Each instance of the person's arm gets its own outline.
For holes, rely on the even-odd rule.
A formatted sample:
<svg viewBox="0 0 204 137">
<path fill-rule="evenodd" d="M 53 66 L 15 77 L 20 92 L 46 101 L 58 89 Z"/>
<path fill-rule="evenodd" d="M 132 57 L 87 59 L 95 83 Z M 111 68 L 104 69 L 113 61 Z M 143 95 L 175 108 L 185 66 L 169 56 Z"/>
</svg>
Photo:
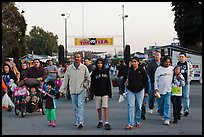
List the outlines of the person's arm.
<svg viewBox="0 0 204 137">
<path fill-rule="evenodd" d="M 55 99 L 59 99 L 60 97 L 60 93 L 58 92 L 56 93 L 55 94 Z"/>
<path fill-rule="evenodd" d="M 17 78 L 18 83 L 20 80 L 20 73 L 15 65 L 14 67 L 13 65 L 13 70 L 14 68 L 13 72 L 14 71 Z"/>
<path fill-rule="evenodd" d="M 68 71 L 67 69 L 64 75 L 64 78 L 62 82 L 62 84 L 60 88 L 60 92 L 65 94 L 67 90 L 68 81 L 70 76 L 69 77 Z"/>
<path fill-rule="evenodd" d="M 181 73 L 180 73 L 181 85 L 184 86 L 185 86 L 185 79 Z"/>
<path fill-rule="evenodd" d="M 91 82 L 91 77 L 89 71 L 87 67 L 85 67 L 85 71 L 84 78 L 83 86 L 84 88 L 88 88 L 88 86 Z"/>
<path fill-rule="evenodd" d="M 48 72 L 53 73 L 58 73 L 58 70 L 56 66 L 55 65 L 54 70 L 51 70 Z"/>
<path fill-rule="evenodd" d="M 158 76 L 159 72 L 158 67 L 155 72 L 155 75 L 154 80 L 155 78 L 154 85 L 154 90 L 153 88 L 154 92 L 156 90 L 158 90 L 159 85 L 158 87 L 159 81 L 159 77 Z"/>
<path fill-rule="evenodd" d="M 145 69 L 143 74 L 145 75 L 143 75 L 144 77 L 143 81 L 145 86 L 145 96 L 148 96 L 149 92 L 149 86 L 148 81 L 148 77 L 145 71 Z"/>
<path fill-rule="evenodd" d="M 117 76 L 118 78 L 119 70 L 117 68 L 116 71 L 115 76 Z"/>
<path fill-rule="evenodd" d="M 40 77 L 39 78 L 40 81 L 44 81 L 47 77 L 47 70 L 43 68 L 41 69 L 43 69 L 42 72 L 42 76 Z"/>
<path fill-rule="evenodd" d="M 192 64 L 189 62 L 187 62 L 189 67 L 188 69 L 189 69 L 188 81 L 189 83 L 192 79 L 193 81 L 194 75 L 194 70 Z"/>
<path fill-rule="evenodd" d="M 110 78 L 109 69 L 108 69 L 107 73 L 108 77 L 107 84 L 107 89 L 109 98 L 112 98 L 112 91 Z"/>
<path fill-rule="evenodd" d="M 125 86 L 128 86 L 124 84 L 129 81 L 126 81 L 128 77 L 129 73 L 129 69 L 131 68 L 127 67 L 126 72 L 125 74 L 127 75 L 124 75 L 121 83 L 122 83 L 121 88 L 121 93 L 120 94 L 126 93 L 125 92 Z"/>
<path fill-rule="evenodd" d="M 93 69 L 93 72 L 91 74 L 91 79 L 90 90 L 89 88 L 90 93 L 93 93 L 90 95 L 94 95 L 95 83 L 95 71 Z"/>
<path fill-rule="evenodd" d="M 2 89 L 3 91 L 7 91 L 7 88 L 5 83 L 3 79 L 2 80 Z"/>
<path fill-rule="evenodd" d="M 10 79 L 13 79 L 14 81 L 14 83 L 16 83 L 18 79 L 17 78 L 14 72 L 12 70 L 10 73 Z"/>
</svg>

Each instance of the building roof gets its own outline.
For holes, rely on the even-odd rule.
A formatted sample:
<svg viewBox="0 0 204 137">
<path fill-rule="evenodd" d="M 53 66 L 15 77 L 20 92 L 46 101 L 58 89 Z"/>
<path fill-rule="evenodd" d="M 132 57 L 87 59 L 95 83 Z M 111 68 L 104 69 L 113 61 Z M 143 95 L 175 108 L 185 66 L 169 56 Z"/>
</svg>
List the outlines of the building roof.
<svg viewBox="0 0 204 137">
<path fill-rule="evenodd" d="M 202 55 L 201 52 L 199 52 L 195 50 L 190 49 L 179 46 L 171 45 L 168 45 L 164 46 L 159 46 L 145 50 L 147 51 L 151 51 L 154 50 L 152 51 L 160 49 L 171 48 L 173 50 L 187 53 L 191 54 Z"/>
</svg>

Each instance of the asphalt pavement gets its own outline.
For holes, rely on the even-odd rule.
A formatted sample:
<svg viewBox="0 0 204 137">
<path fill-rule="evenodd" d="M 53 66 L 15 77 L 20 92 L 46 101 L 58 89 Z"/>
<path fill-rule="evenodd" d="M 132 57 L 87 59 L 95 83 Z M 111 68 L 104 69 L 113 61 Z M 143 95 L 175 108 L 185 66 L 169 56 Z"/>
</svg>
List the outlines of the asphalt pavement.
<svg viewBox="0 0 204 137">
<path fill-rule="evenodd" d="M 190 105 L 190 115 L 187 117 L 182 116 L 176 125 L 172 123 L 167 126 L 162 123 L 164 122 L 160 120 L 158 115 L 156 112 L 156 106 L 152 114 L 147 112 L 146 116 L 146 120 L 141 120 L 142 127 L 138 128 L 134 127 L 134 128 L 130 130 L 124 129 L 127 124 L 127 105 L 126 101 L 119 103 L 118 102 L 119 97 L 118 92 L 118 88 L 112 88 L 113 95 L 109 102 L 109 122 L 111 125 L 111 130 L 105 130 L 105 128 L 96 128 L 98 121 L 97 111 L 95 107 L 95 101 L 93 100 L 85 103 L 85 115 L 84 126 L 81 130 L 74 126 L 74 117 L 71 100 L 67 100 L 66 98 L 60 98 L 58 101 L 57 116 L 56 127 L 49 127 L 45 115 L 43 115 L 39 112 L 30 113 L 26 113 L 26 115 L 23 119 L 20 115 L 14 115 L 14 110 L 10 112 L 2 110 L 2 135 L 202 135 L 202 85 L 197 82 L 191 82 L 191 91 L 190 96 L 191 100 Z M 104 114 L 103 119 L 104 121 Z"/>
</svg>

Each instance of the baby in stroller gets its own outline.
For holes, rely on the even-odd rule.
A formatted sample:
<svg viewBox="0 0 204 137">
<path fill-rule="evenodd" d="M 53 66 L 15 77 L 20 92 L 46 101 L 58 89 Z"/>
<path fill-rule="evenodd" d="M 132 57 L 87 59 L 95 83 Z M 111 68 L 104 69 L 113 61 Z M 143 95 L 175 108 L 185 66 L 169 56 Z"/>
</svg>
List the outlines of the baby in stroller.
<svg viewBox="0 0 204 137">
<path fill-rule="evenodd" d="M 33 105 L 36 105 L 38 102 L 41 94 L 40 93 L 38 90 L 38 87 L 37 86 L 33 86 L 28 88 L 30 94 L 28 97 L 27 95 L 25 99 L 26 103 L 29 103 Z"/>
<path fill-rule="evenodd" d="M 18 88 L 20 89 L 16 89 L 16 96 L 14 93 L 15 99 L 15 100 L 17 111 L 19 110 L 23 113 L 25 113 L 21 115 L 24 117 L 26 112 L 33 113 L 31 112 L 37 111 L 41 109 L 42 109 L 42 113 L 43 115 L 45 114 L 43 108 L 42 94 L 40 89 L 41 85 L 37 83 L 38 84 L 25 82 L 21 85 L 23 86 Z M 19 94 L 22 93 L 23 89 L 24 90 L 24 94 Z M 16 113 L 17 115 L 19 114 L 17 113 Z"/>
</svg>

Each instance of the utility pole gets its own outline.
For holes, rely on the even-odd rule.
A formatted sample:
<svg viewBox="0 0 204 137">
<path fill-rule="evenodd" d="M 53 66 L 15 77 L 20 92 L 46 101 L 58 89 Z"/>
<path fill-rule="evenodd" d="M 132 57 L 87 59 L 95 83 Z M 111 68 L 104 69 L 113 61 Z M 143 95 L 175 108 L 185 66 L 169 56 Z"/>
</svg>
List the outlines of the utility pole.
<svg viewBox="0 0 204 137">
<path fill-rule="evenodd" d="M 125 56 L 125 28 L 124 19 L 128 17 L 128 15 L 125 15 L 124 12 L 124 5 L 122 5 L 122 13 L 123 27 L 123 46 L 122 50 L 123 52 L 123 56 Z"/>
</svg>

